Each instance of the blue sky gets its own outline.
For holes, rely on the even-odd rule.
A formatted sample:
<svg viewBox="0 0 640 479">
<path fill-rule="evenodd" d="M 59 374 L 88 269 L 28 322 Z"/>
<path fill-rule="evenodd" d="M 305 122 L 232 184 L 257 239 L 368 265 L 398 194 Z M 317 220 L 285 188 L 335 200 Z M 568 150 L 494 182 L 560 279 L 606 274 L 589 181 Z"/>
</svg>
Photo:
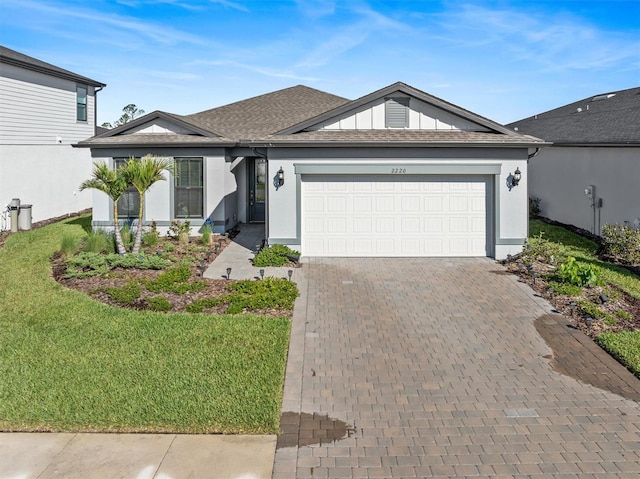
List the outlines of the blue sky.
<svg viewBox="0 0 640 479">
<path fill-rule="evenodd" d="M 624 1 L 559 0 L 515 1 L 287 0 L 91 0 L 1 0 L 0 5 L 0 44 L 107 84 L 99 96 L 98 123 L 118 120 L 123 106 L 132 102 L 149 112 L 156 109 L 184 115 L 302 83 L 353 100 L 398 80 L 504 124 L 599 93 L 640 86 L 640 0 Z"/>
</svg>

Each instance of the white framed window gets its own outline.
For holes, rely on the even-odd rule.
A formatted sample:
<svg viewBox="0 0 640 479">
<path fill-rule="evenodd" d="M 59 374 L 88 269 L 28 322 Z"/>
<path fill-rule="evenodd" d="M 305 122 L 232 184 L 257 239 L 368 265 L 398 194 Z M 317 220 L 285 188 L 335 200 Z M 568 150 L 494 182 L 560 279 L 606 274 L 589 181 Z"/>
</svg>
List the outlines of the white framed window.
<svg viewBox="0 0 640 479">
<path fill-rule="evenodd" d="M 174 178 L 174 218 L 204 218 L 204 210 L 203 158 L 195 157 L 184 157 L 182 158 L 174 158 L 175 164 L 176 174 Z"/>
<path fill-rule="evenodd" d="M 87 121 L 87 101 L 88 87 L 83 85 L 76 85 L 76 105 L 77 121 Z"/>
<path fill-rule="evenodd" d="M 409 128 L 409 97 L 392 97 L 390 98 L 386 98 L 385 103 L 385 126 L 388 128 Z"/>
</svg>

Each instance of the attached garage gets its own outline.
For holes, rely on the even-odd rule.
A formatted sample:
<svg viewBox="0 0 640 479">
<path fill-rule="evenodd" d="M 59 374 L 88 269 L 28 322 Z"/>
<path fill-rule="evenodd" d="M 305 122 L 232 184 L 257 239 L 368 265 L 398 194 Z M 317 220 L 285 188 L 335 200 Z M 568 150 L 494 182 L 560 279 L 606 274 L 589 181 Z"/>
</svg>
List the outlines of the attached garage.
<svg viewBox="0 0 640 479">
<path fill-rule="evenodd" d="M 489 235 L 491 231 L 492 177 L 488 175 L 400 175 L 302 175 L 301 188 L 302 255 L 309 257 L 317 256 L 374 257 L 465 256 L 491 256 L 493 252 Z"/>
</svg>

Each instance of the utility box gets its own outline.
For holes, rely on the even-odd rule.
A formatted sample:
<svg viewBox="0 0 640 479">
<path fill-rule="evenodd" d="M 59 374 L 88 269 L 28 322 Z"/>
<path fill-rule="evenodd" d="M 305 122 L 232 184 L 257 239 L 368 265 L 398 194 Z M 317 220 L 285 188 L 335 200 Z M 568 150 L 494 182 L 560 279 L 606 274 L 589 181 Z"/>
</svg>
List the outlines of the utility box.
<svg viewBox="0 0 640 479">
<path fill-rule="evenodd" d="M 19 206 L 18 223 L 18 229 L 24 231 L 32 229 L 32 204 L 22 204 Z"/>
<path fill-rule="evenodd" d="M 18 232 L 18 219 L 20 203 L 20 198 L 13 198 L 8 206 L 10 212 L 11 232 L 14 233 Z"/>
</svg>

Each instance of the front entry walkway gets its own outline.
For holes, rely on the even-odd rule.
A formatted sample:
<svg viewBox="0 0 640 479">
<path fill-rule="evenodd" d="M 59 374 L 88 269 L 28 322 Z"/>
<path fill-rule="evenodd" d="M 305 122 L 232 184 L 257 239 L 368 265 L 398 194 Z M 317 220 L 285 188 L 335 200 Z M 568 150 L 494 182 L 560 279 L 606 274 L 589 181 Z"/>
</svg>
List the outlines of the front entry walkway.
<svg viewBox="0 0 640 479">
<path fill-rule="evenodd" d="M 590 353 L 574 334 L 566 334 L 567 349 L 554 352 L 542 338 L 556 331 L 563 335 L 567 325 L 552 314 L 548 304 L 490 259 L 326 259 L 307 262 L 298 277 L 301 297 L 296 305 L 283 402 L 283 413 L 273 478 L 382 477 L 640 478 L 640 405 L 634 400 L 640 393 L 640 382 L 596 347 Z M 577 379 L 581 363 L 574 364 L 573 372 L 560 365 L 567 364 L 566 351 L 575 351 L 586 372 L 624 397 Z"/>
</svg>

